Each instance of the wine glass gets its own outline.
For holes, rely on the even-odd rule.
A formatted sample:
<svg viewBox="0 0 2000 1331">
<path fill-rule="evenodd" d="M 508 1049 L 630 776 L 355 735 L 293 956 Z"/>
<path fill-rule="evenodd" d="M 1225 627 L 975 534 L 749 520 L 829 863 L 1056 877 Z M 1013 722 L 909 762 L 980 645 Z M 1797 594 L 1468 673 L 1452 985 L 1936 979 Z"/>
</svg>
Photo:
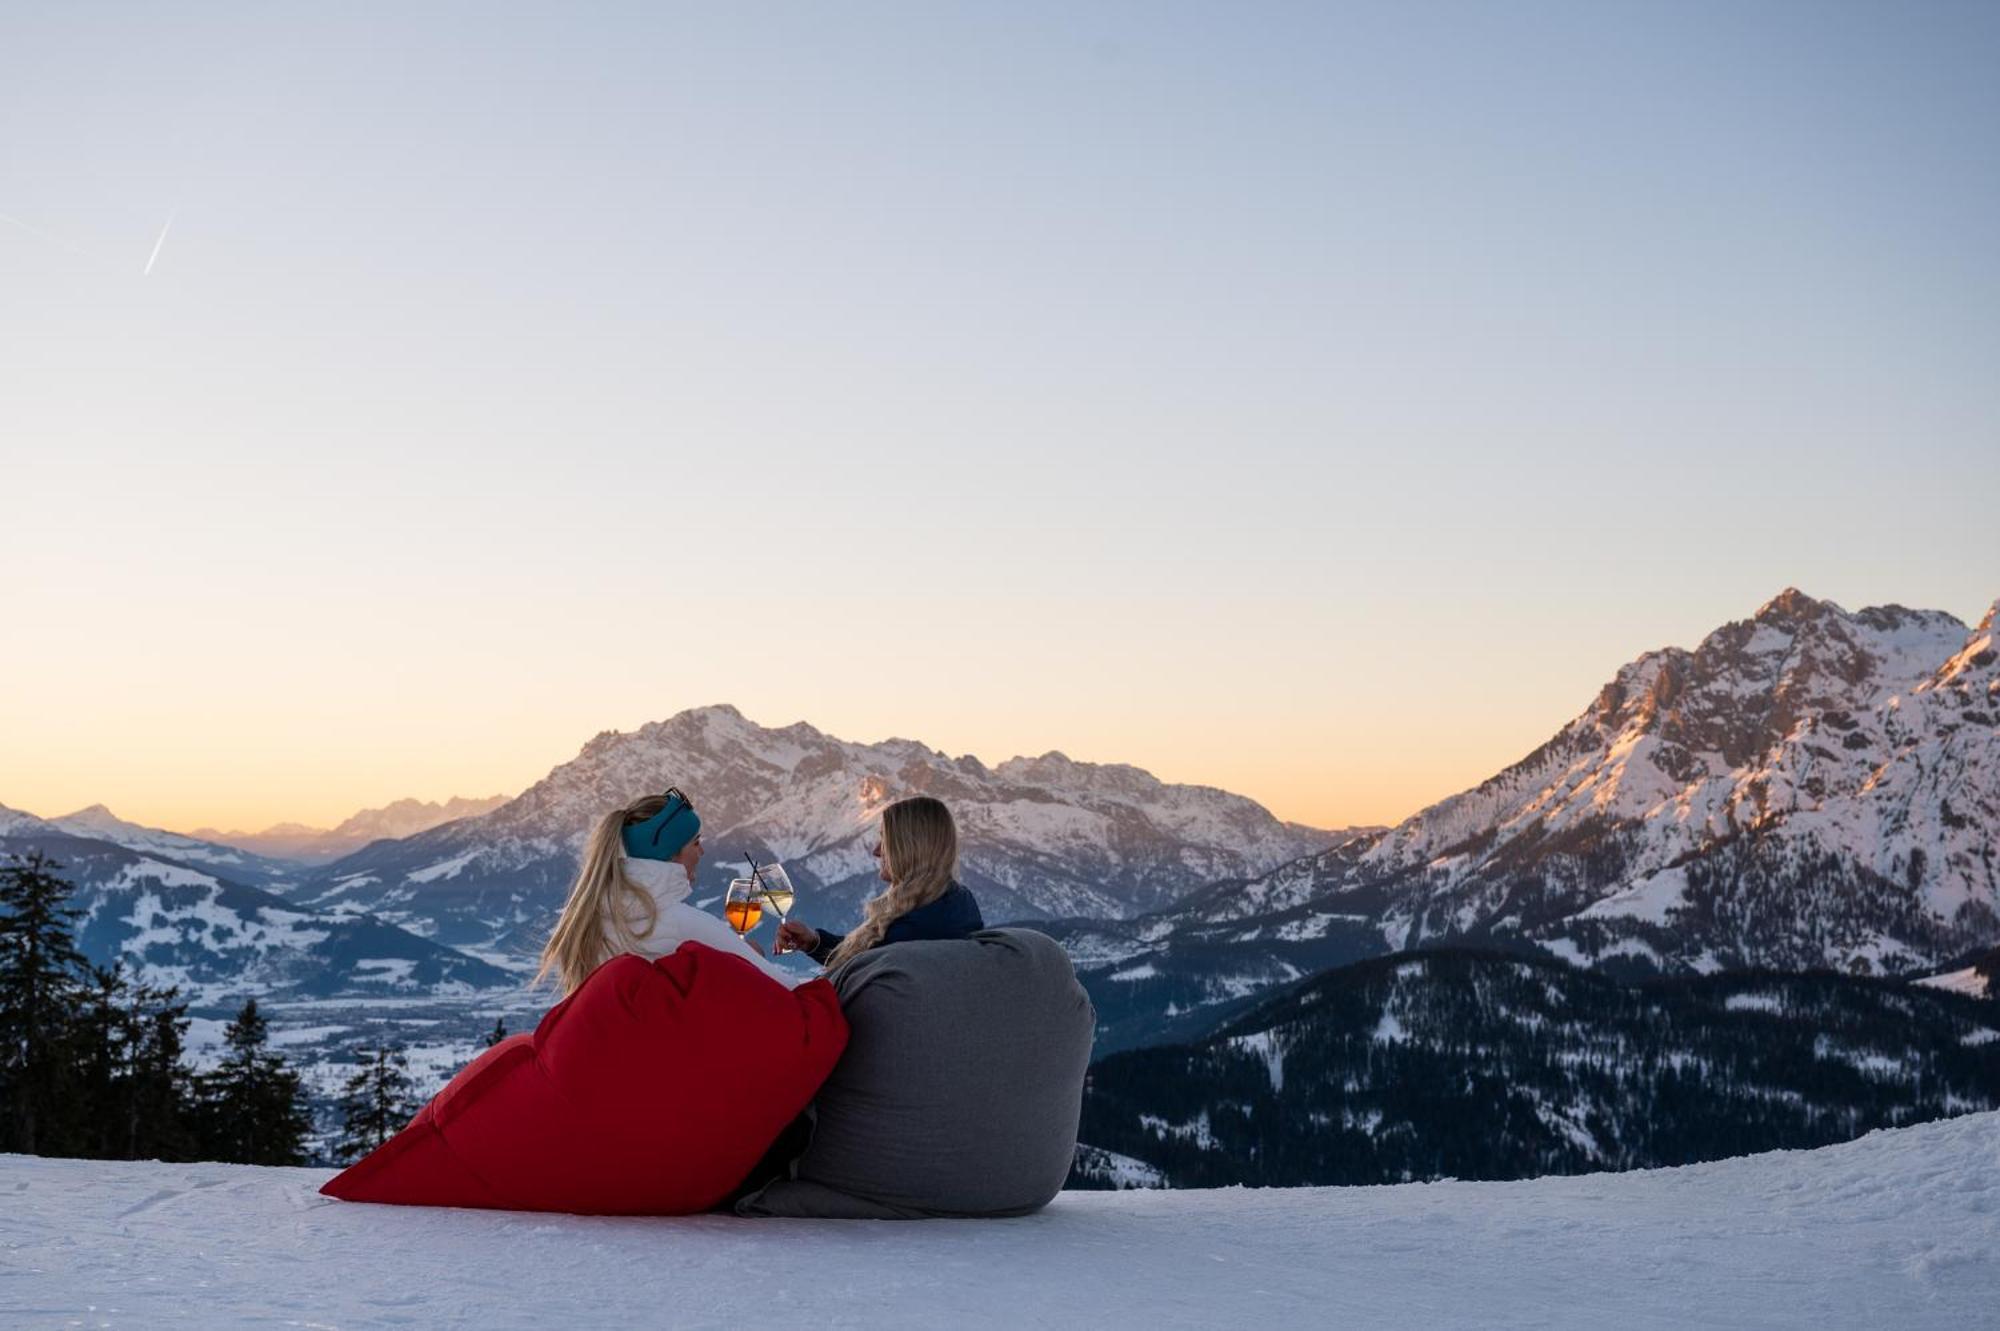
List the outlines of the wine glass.
<svg viewBox="0 0 2000 1331">
<path fill-rule="evenodd" d="M 795 889 L 783 865 L 776 861 L 759 867 L 753 863 L 752 876 L 761 886 L 761 897 L 778 915 L 781 926 L 788 918 L 795 901 Z M 780 944 L 778 950 L 787 950 Z"/>
<path fill-rule="evenodd" d="M 740 937 L 755 929 L 761 920 L 763 906 L 761 889 L 754 878 L 735 878 L 730 882 L 725 901 L 725 919 Z"/>
</svg>

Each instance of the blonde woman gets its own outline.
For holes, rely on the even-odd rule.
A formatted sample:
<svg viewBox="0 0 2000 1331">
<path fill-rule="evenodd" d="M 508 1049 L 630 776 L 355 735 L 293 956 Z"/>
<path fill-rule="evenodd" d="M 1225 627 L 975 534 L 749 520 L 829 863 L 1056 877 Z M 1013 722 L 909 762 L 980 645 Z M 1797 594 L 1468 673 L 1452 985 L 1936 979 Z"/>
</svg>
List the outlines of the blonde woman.
<svg viewBox="0 0 2000 1331">
<path fill-rule="evenodd" d="M 792 975 L 767 960 L 722 920 L 687 903 L 701 854 L 700 821 L 690 801 L 679 789 L 670 787 L 664 794 L 646 797 L 603 815 L 590 836 L 580 871 L 543 953 L 537 980 L 554 973 L 566 994 L 574 991 L 606 959 L 627 952 L 650 958 L 666 956 L 690 939 L 748 960 L 788 987 L 805 977 Z"/>
<path fill-rule="evenodd" d="M 779 931 L 778 949 L 797 948 L 831 970 L 878 945 L 904 941 L 963 938 L 985 927 L 976 899 L 968 889 L 956 882 L 957 834 L 949 808 L 936 798 L 918 796 L 895 801 L 884 810 L 879 838 L 872 850 L 880 865 L 878 877 L 889 886 L 866 902 L 862 923 L 846 936 L 818 931 L 798 920 L 787 921 Z"/>
</svg>

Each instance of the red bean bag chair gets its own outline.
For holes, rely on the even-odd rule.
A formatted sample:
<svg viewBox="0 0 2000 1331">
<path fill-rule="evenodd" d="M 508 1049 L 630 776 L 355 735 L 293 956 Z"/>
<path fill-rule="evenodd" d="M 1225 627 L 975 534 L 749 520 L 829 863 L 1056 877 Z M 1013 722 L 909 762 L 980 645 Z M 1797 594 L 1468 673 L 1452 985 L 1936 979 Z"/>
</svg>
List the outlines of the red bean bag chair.
<svg viewBox="0 0 2000 1331">
<path fill-rule="evenodd" d="M 811 1100 L 844 1048 L 848 1031 L 836 994 L 824 978 L 787 990 L 744 960 L 691 941 L 656 962 L 626 953 L 602 964 L 577 990 L 547 1013 L 533 1033 L 506 1038 L 470 1063 L 396 1136 L 324 1185 L 323 1194 L 352 1201 L 609 1214 L 685 1214 L 711 1209 L 742 1181 L 782 1130 Z"/>
</svg>

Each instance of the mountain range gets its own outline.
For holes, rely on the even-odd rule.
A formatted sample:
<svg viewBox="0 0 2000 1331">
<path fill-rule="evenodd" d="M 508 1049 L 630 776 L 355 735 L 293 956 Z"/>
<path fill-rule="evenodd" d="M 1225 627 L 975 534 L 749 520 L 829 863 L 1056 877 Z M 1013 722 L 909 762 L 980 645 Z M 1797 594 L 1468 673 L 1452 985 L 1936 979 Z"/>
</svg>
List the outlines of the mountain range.
<svg viewBox="0 0 2000 1331">
<path fill-rule="evenodd" d="M 291 822 L 275 824 L 259 832 L 224 831 L 203 827 L 188 834 L 193 838 L 252 852 L 258 855 L 307 864 L 327 863 L 377 840 L 407 837 L 457 819 L 486 813 L 508 801 L 505 795 L 482 798 L 453 797 L 441 803 L 404 798 L 379 808 L 361 810 L 329 830 Z"/>
<path fill-rule="evenodd" d="M 951 757 L 909 739 L 867 744 L 837 739 L 803 723 L 775 729 L 752 722 L 732 706 L 695 708 L 629 733 L 604 732 L 518 797 L 491 812 L 369 847 L 312 872 L 291 895 L 301 905 L 330 912 L 367 911 L 444 943 L 526 956 L 538 949 L 573 879 L 583 843 L 602 813 L 672 784 L 687 790 L 702 817 L 706 851 L 696 895 L 719 894 L 750 857 L 782 860 L 800 891 L 800 916 L 844 927 L 878 885 L 868 843 L 882 807 L 899 796 L 923 792 L 948 801 L 960 828 L 962 880 L 978 894 L 989 921 L 1085 916 L 1115 920 L 1166 906 L 1206 882 L 1263 873 L 1347 836 L 1282 822 L 1251 800 L 1213 788 L 1167 784 L 1134 767 L 1076 762 L 1057 752 L 988 766 L 973 756 Z"/>
<path fill-rule="evenodd" d="M 383 836 L 323 867 L 129 822 L 100 805 L 52 820 L 0 809 L 0 854 L 44 850 L 76 884 L 86 954 L 102 963 L 121 958 L 150 980 L 213 996 L 234 986 L 292 994 L 436 991 L 441 997 L 508 980 L 494 965 L 521 967 L 538 951 L 574 877 L 583 840 L 603 811 L 675 782 L 695 793 L 710 853 L 698 889 L 718 895 L 745 855 L 785 860 L 812 917 L 843 924 L 878 885 L 868 843 L 880 808 L 900 794 L 926 792 L 950 800 L 961 829 L 963 876 L 995 921 L 1085 913 L 1116 919 L 1166 904 L 1215 877 L 1260 872 L 1346 836 L 1281 822 L 1253 801 L 1212 788 L 1169 785 L 1134 767 L 1074 762 L 1058 752 L 989 766 L 905 740 L 858 745 L 808 727 L 762 728 L 728 705 L 693 709 L 629 734 L 603 733 L 517 799 L 434 805 L 406 801 L 352 818 L 336 833 L 357 837 L 460 814 L 402 837 Z"/>
<path fill-rule="evenodd" d="M 1202 1038 L 1272 994 L 1330 968 L 1415 947 L 1470 945 L 1565 961 L 1622 977 L 1764 968 L 1909 975 L 1957 964 L 1967 988 L 1987 982 L 1970 958 L 2000 942 L 2000 884 L 1992 844 L 2000 819 L 2000 661 L 1994 609 L 1972 628 L 1947 613 L 1886 605 L 1852 612 L 1788 588 L 1747 618 L 1717 628 L 1692 649 L 1663 647 L 1622 666 L 1582 711 L 1519 762 L 1391 827 L 1321 830 L 1284 823 L 1250 800 L 1208 787 L 1169 785 L 1133 767 L 1075 762 L 1057 752 L 990 765 L 903 739 L 857 744 L 800 724 L 768 729 L 727 706 L 698 707 L 631 732 L 603 732 L 515 799 L 310 866 L 124 822 L 98 806 L 49 822 L 0 811 L 0 850 L 54 837 L 121 848 L 129 862 L 93 849 L 85 907 L 161 944 L 126 891 L 141 881 L 214 890 L 225 928 L 175 926 L 230 958 L 240 937 L 289 948 L 267 923 L 280 908 L 329 941 L 360 921 L 389 929 L 410 975 L 491 978 L 489 963 L 516 968 L 537 950 L 572 880 L 583 840 L 602 811 L 674 783 L 694 795 L 708 847 L 696 899 L 716 896 L 749 856 L 784 859 L 800 887 L 800 916 L 840 928 L 876 886 L 867 839 L 883 804 L 909 792 L 944 797 L 960 820 L 964 878 L 992 921 L 1034 921 L 1068 946 L 1100 1012 L 1099 1052 Z M 470 808 L 407 801 L 391 807 L 421 821 Z"/>
<path fill-rule="evenodd" d="M 1584 710 L 1520 762 L 1384 831 L 1360 835 L 1261 875 L 1218 882 L 1140 920 L 1074 920 L 1057 927 L 1096 963 L 1086 982 L 1098 999 L 1106 1047 L 1189 1036 L 1273 988 L 1329 966 L 1445 942 L 1511 949 L 1628 975 L 1768 968 L 1900 975 L 1937 967 L 2000 940 L 2000 871 L 1993 845 L 2000 818 L 2000 657 L 1993 606 L 1973 629 L 1948 614 L 1889 605 L 1852 612 L 1788 588 L 1747 619 L 1723 625 L 1694 648 L 1650 651 L 1619 670 Z"/>
<path fill-rule="evenodd" d="M 72 813 L 39 822 L 80 838 L 109 842 L 140 854 L 209 870 L 236 882 L 260 886 L 282 884 L 298 876 L 301 866 L 296 862 L 261 854 L 247 848 L 134 823 L 119 817 L 101 803 Z"/>
<path fill-rule="evenodd" d="M 518 983 L 517 977 L 485 961 L 445 948 L 365 913 L 334 915 L 305 910 L 264 889 L 231 879 L 193 859 L 174 858 L 162 849 L 135 848 L 73 829 L 88 827 L 142 843 L 175 836 L 102 816 L 47 821 L 0 805 L 0 861 L 41 854 L 57 866 L 52 870 L 73 885 L 74 935 L 83 954 L 96 965 L 122 963 L 147 983 L 176 986 L 197 1005 L 236 996 L 459 995 Z"/>
</svg>

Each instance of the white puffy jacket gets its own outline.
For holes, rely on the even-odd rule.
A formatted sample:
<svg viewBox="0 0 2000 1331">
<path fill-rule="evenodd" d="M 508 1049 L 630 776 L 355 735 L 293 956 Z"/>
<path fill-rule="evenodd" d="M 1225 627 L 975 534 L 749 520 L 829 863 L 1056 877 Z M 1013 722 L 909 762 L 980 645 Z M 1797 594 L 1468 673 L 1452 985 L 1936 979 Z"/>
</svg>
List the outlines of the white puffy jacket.
<svg viewBox="0 0 2000 1331">
<path fill-rule="evenodd" d="M 606 936 L 613 950 L 628 950 L 650 959 L 671 954 L 684 942 L 693 940 L 723 952 L 742 956 L 788 988 L 802 983 L 811 976 L 793 973 L 776 965 L 738 936 L 724 919 L 700 910 L 687 902 L 692 887 L 682 866 L 670 862 L 626 857 L 622 864 L 632 882 L 650 894 L 659 911 L 650 932 L 640 936 L 634 944 L 626 945 L 607 919 Z M 636 903 L 625 897 L 622 902 L 630 932 L 637 936 L 646 926 L 645 912 Z"/>
</svg>

